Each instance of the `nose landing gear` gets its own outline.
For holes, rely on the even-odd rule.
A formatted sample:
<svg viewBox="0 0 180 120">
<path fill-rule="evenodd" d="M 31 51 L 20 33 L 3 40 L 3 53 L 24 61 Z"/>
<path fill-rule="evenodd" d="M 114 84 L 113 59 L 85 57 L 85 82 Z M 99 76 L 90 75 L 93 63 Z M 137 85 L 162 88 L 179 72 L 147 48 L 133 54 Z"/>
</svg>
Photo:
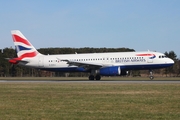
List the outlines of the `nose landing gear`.
<svg viewBox="0 0 180 120">
<path fill-rule="evenodd" d="M 151 69 L 149 72 L 149 76 L 150 80 L 153 80 L 154 79 L 153 72 Z"/>
</svg>

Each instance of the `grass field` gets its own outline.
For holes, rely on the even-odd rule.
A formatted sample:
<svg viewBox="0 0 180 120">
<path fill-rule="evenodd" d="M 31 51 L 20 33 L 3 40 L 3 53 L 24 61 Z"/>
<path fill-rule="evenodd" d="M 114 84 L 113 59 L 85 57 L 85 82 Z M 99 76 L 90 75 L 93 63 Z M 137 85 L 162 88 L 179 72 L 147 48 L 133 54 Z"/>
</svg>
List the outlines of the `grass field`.
<svg viewBox="0 0 180 120">
<path fill-rule="evenodd" d="M 71 119 L 76 120 L 80 119 L 85 120 L 100 119 L 104 120 L 108 119 L 127 120 L 180 120 L 180 84 L 126 84 L 104 83 L 94 83 L 0 83 L 0 119 L 7 120 L 11 119 L 13 120 L 36 119 L 47 120 L 51 119 L 55 120 L 66 119 Z"/>
</svg>

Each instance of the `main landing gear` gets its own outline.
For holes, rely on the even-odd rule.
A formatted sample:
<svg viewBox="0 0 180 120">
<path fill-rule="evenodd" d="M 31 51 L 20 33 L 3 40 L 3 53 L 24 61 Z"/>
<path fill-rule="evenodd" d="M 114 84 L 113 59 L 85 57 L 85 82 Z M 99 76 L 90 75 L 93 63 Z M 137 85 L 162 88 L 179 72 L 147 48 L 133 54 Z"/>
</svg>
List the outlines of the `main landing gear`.
<svg viewBox="0 0 180 120">
<path fill-rule="evenodd" d="M 92 75 L 89 76 L 89 80 L 100 80 L 101 78 L 101 76 L 97 74 L 96 76 Z"/>
<path fill-rule="evenodd" d="M 149 76 L 150 80 L 153 80 L 154 79 L 153 72 L 151 69 L 149 72 Z"/>
<path fill-rule="evenodd" d="M 100 80 L 101 78 L 101 76 L 99 75 L 97 70 L 92 69 L 89 77 L 89 80 Z"/>
</svg>

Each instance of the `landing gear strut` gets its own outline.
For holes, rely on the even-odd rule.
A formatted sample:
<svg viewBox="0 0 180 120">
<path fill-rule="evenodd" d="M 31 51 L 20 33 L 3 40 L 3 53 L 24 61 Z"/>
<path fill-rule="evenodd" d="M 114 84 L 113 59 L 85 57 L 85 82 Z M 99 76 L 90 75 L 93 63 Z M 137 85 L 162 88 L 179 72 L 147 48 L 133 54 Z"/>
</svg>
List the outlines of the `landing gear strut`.
<svg viewBox="0 0 180 120">
<path fill-rule="evenodd" d="M 149 76 L 150 80 L 153 80 L 154 79 L 153 72 L 151 69 L 149 72 Z"/>
</svg>

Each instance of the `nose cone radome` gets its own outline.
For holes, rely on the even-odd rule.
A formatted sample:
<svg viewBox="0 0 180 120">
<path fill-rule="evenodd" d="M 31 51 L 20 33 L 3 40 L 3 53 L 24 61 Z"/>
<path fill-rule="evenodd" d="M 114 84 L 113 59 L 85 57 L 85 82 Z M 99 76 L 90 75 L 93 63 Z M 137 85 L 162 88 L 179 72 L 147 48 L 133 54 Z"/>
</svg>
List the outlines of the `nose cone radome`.
<svg viewBox="0 0 180 120">
<path fill-rule="evenodd" d="M 173 60 L 169 58 L 167 62 L 167 64 L 169 64 L 173 65 L 174 63 L 174 61 Z"/>
</svg>

